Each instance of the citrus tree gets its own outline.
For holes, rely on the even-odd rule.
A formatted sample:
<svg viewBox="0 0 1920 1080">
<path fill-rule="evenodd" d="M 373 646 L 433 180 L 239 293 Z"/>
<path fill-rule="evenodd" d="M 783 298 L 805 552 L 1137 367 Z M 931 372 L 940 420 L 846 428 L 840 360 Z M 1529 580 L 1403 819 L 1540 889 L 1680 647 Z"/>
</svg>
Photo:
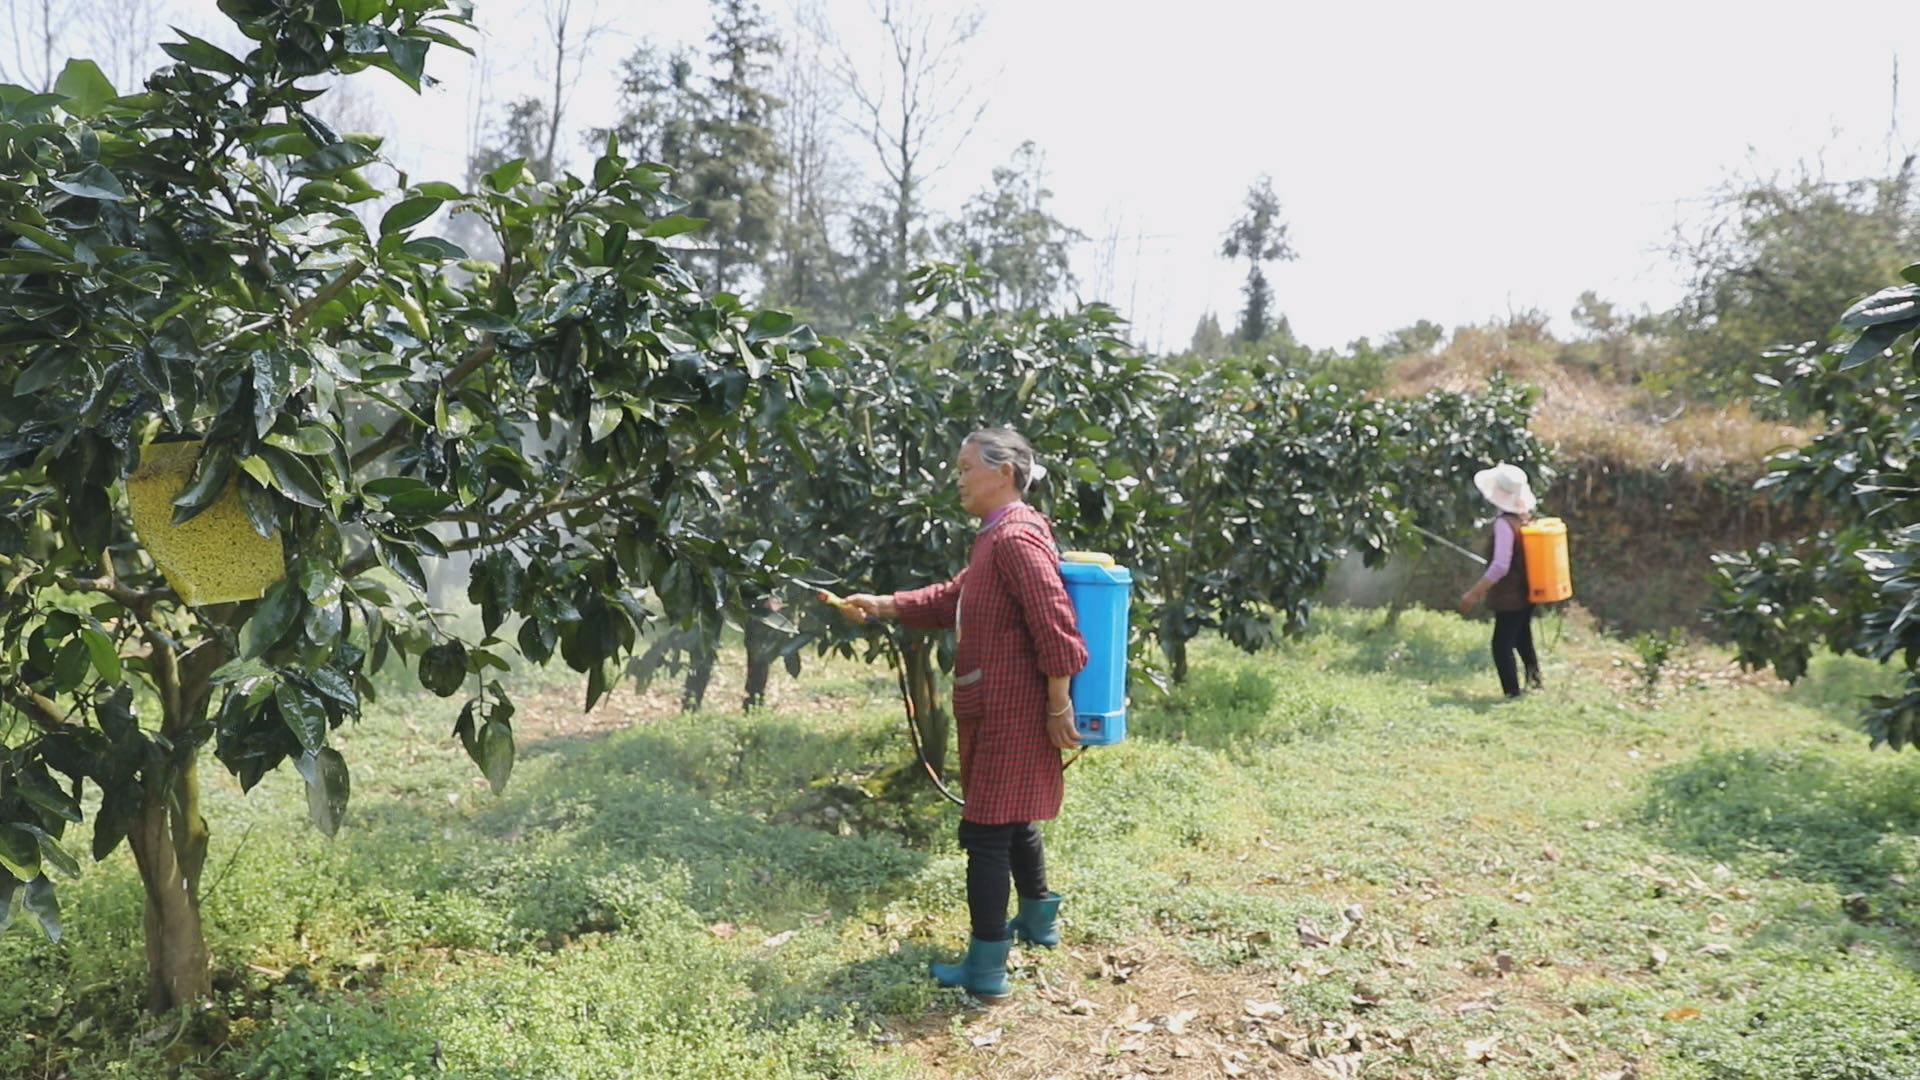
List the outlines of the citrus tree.
<svg viewBox="0 0 1920 1080">
<path fill-rule="evenodd" d="M 1125 561 L 1138 544 L 1140 449 L 1152 426 L 1152 399 L 1164 380 L 1147 358 L 1124 342 L 1120 317 L 1105 305 L 1085 305 L 1066 313 L 993 309 L 990 281 L 976 265 L 932 264 L 913 274 L 908 303 L 917 311 L 872 321 L 850 341 L 832 343 L 842 363 L 816 373 L 832 406 L 816 415 L 800 445 L 775 449 L 788 458 L 768 468 L 775 489 L 756 494 L 751 505 L 781 507 L 782 544 L 808 553 L 820 581 L 841 589 L 890 593 L 948 579 L 963 566 L 977 524 L 961 510 L 953 483 L 953 459 L 964 436 L 983 426 L 1005 424 L 1027 435 L 1049 475 L 1028 497 L 1054 520 L 1057 540 L 1068 547 L 1098 547 Z M 944 638 L 937 633 L 905 629 L 900 636 L 907 687 L 926 747 L 936 768 L 943 766 L 950 722 L 937 676 L 952 664 Z M 877 657 L 884 639 L 805 599 L 794 605 L 798 632 L 783 647 L 790 658 L 809 647 Z"/>
<path fill-rule="evenodd" d="M 1739 660 L 1748 667 L 1770 666 L 1788 682 L 1803 676 L 1816 649 L 1900 663 L 1906 681 L 1901 693 L 1873 696 L 1865 702 L 1864 723 L 1873 743 L 1899 748 L 1920 743 L 1920 534 L 1920 289 L 1920 264 L 1903 272 L 1907 283 L 1883 289 L 1852 304 L 1841 317 L 1838 346 L 1799 352 L 1790 359 L 1785 380 L 1763 379 L 1788 408 L 1826 417 L 1823 430 L 1808 443 L 1776 453 L 1758 485 L 1831 523 L 1830 528 L 1790 544 L 1765 544 L 1746 552 L 1716 554 L 1716 591 L 1708 616 L 1735 639 Z"/>
<path fill-rule="evenodd" d="M 418 87 L 430 46 L 457 46 L 470 12 L 463 0 L 220 0 L 249 47 L 242 56 L 182 33 L 142 92 L 119 97 L 90 63 L 70 64 L 52 95 L 0 87 L 0 279 L 0 652 L 0 921 L 23 908 L 58 933 L 58 875 L 77 873 L 76 847 L 102 860 L 125 841 L 144 881 L 148 1006 L 160 1010 L 207 994 L 210 964 L 198 907 L 209 833 L 200 809 L 199 767 L 209 753 L 247 788 L 291 760 L 307 783 L 312 821 L 332 832 L 349 802 L 350 772 L 329 733 L 365 707 L 377 668 L 404 660 L 447 705 L 446 722 L 497 790 L 513 766 L 512 701 L 490 673 L 514 654 L 583 671 L 589 708 L 655 625 L 693 625 L 740 601 L 741 581 L 787 571 L 700 528 L 725 476 L 741 474 L 802 394 L 812 338 L 788 318 L 707 300 L 661 241 L 699 223 L 677 215 L 660 167 L 624 160 L 610 143 L 587 177 L 537 183 L 517 161 L 496 169 L 475 192 L 395 176 L 374 139 L 337 134 L 310 113 L 309 76 L 381 68 Z M 277 539 L 280 577 L 256 599 L 191 606 L 131 531 L 123 481 L 171 440 L 190 440 L 191 472 L 170 499 L 176 523 L 237 500 L 243 530 Z M 464 640 L 421 601 L 425 564 L 454 555 L 473 559 L 469 595 L 481 612 L 482 636 Z M 441 210 L 458 208 L 484 221 L 504 254 L 482 263 L 422 227 Z"/>
</svg>

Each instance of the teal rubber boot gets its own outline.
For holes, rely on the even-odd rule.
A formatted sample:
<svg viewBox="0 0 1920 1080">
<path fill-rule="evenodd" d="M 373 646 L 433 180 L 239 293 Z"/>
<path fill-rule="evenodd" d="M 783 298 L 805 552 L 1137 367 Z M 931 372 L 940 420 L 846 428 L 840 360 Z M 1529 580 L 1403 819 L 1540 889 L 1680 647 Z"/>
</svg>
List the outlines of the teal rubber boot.
<svg viewBox="0 0 1920 1080">
<path fill-rule="evenodd" d="M 1019 898 L 1017 915 L 1009 922 L 1009 930 L 1015 940 L 1047 948 L 1057 946 L 1059 939 L 1057 915 L 1062 899 L 1061 894 L 1050 892 L 1042 899 Z"/>
<path fill-rule="evenodd" d="M 983 941 L 977 938 L 970 938 L 967 954 L 960 964 L 929 964 L 929 971 L 942 986 L 961 987 L 984 1002 L 997 1003 L 1010 995 L 1010 986 L 1006 971 L 1007 958 L 1012 944 L 1011 939 L 996 941 Z"/>
</svg>

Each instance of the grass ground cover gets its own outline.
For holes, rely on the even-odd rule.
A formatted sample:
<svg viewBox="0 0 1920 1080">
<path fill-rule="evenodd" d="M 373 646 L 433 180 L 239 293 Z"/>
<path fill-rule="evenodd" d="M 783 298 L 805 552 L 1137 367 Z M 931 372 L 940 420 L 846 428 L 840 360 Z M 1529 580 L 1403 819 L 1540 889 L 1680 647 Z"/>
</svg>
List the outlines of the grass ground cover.
<svg viewBox="0 0 1920 1080">
<path fill-rule="evenodd" d="M 1203 641 L 1189 683 L 1166 696 L 1140 693 L 1128 741 L 1073 765 L 1065 814 L 1047 832 L 1055 886 L 1069 896 L 1063 949 L 1017 951 L 1020 992 L 992 1010 L 927 982 L 923 966 L 963 942 L 965 924 L 952 812 L 894 767 L 904 746 L 888 672 L 831 662 L 777 686 L 765 713 L 677 715 L 669 692 L 625 693 L 584 719 L 567 684 L 524 685 L 521 762 L 505 795 L 492 797 L 447 734 L 457 705 L 422 697 L 393 697 L 343 739 L 356 776 L 349 825 L 331 842 L 305 828 L 297 776 L 275 774 L 249 795 L 215 784 L 207 918 L 220 973 L 215 1006 L 192 1018 L 138 1013 L 139 884 L 124 853 L 89 868 L 68 896 L 59 944 L 17 926 L 0 938 L 0 1077 L 100 1077 L 1458 1077 L 1896 1078 L 1920 1075 L 1920 758 L 1870 751 L 1847 723 L 1853 697 L 1878 688 L 1880 670 L 1831 660 L 1791 691 L 1737 675 L 1714 650 L 1692 650 L 1669 665 L 1658 692 L 1641 691 L 1628 647 L 1572 624 L 1542 623 L 1548 690 L 1514 704 L 1497 703 L 1482 627 L 1439 614 L 1327 611 L 1304 638 L 1255 657 Z M 737 701 L 726 671 L 708 700 Z"/>
</svg>

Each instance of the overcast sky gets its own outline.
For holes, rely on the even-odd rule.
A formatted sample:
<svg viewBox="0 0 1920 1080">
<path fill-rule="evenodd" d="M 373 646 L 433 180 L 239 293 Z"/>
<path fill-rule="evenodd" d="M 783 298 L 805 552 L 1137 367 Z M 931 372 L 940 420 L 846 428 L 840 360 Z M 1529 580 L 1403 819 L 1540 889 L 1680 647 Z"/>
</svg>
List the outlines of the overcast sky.
<svg viewBox="0 0 1920 1080">
<path fill-rule="evenodd" d="M 1300 259 L 1269 270 L 1279 307 L 1306 343 L 1334 347 L 1427 317 L 1451 327 L 1537 306 L 1561 320 L 1583 289 L 1629 304 L 1668 305 L 1680 294 L 1681 274 L 1662 250 L 1678 220 L 1699 216 L 1711 191 L 1733 177 L 1812 164 L 1834 179 L 1885 173 L 1896 146 L 1920 146 L 1920 50 L 1908 45 L 1897 111 L 1891 85 L 1899 37 L 1912 42 L 1913 1 L 1713 3 L 1623 0 L 1605 6 L 1526 2 L 1338 4 L 1220 0 L 985 0 L 982 31 L 969 48 L 969 83 L 986 91 L 989 106 L 962 152 L 929 188 L 930 205 L 950 213 L 1026 138 L 1043 148 L 1057 216 L 1091 235 L 1076 255 L 1083 287 L 1127 311 L 1144 345 L 1180 348 L 1206 310 L 1231 324 L 1245 267 L 1217 258 L 1220 240 L 1255 175 L 1271 174 Z M 461 178 L 476 69 L 462 54 L 437 49 L 428 67 L 442 82 L 418 98 L 380 73 L 357 77 L 389 115 L 389 155 L 419 178 Z M 705 0 L 602 0 L 596 17 L 608 25 L 573 101 L 568 126 L 580 129 L 612 118 L 616 63 L 640 41 L 698 42 L 709 19 Z M 537 89 L 538 2 L 480 3 L 489 97 L 497 103 Z M 864 0 L 826 0 L 833 21 L 854 41 L 871 22 Z M 216 30 L 222 23 L 210 0 L 177 5 L 180 26 Z M 590 157 L 576 146 L 571 165 L 583 169 Z M 786 0 L 765 4 L 783 22 Z"/>
</svg>

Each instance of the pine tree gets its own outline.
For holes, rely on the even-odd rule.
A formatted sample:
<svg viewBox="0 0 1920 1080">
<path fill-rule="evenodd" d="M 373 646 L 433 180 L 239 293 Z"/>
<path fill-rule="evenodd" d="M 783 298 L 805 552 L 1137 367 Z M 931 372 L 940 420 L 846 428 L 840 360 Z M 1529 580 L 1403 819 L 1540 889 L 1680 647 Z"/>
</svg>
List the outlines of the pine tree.
<svg viewBox="0 0 1920 1080">
<path fill-rule="evenodd" d="M 1249 262 L 1248 278 L 1243 288 L 1244 303 L 1238 335 L 1246 343 L 1258 342 L 1272 332 L 1274 319 L 1274 297 L 1263 270 L 1263 263 L 1276 260 L 1291 261 L 1298 257 L 1288 243 L 1287 226 L 1281 219 L 1281 206 L 1273 190 L 1271 177 L 1263 174 L 1249 188 L 1246 198 L 1246 212 L 1229 229 L 1222 246 L 1222 256 L 1231 259 L 1246 257 Z"/>
<path fill-rule="evenodd" d="M 1017 309 L 1046 307 L 1075 285 L 1070 263 L 1070 247 L 1085 235 L 1053 217 L 1045 206 L 1053 193 L 1044 186 L 1041 152 L 1031 140 L 1018 147 L 1010 164 L 994 168 L 991 188 L 969 199 L 960 218 L 940 230 L 944 246 L 956 256 L 968 258 L 994 274 L 994 302 Z"/>
<path fill-rule="evenodd" d="M 782 52 L 779 38 L 769 30 L 767 18 L 754 0 L 714 0 L 715 21 L 708 38 L 713 75 L 708 80 L 705 112 L 697 126 L 699 149 L 685 192 L 691 203 L 688 213 L 709 220 L 703 236 L 711 246 L 712 279 L 718 292 L 736 291 L 761 264 L 771 247 L 781 210 L 775 179 L 785 162 L 770 122 L 783 103 L 768 91 L 773 61 Z"/>
</svg>

